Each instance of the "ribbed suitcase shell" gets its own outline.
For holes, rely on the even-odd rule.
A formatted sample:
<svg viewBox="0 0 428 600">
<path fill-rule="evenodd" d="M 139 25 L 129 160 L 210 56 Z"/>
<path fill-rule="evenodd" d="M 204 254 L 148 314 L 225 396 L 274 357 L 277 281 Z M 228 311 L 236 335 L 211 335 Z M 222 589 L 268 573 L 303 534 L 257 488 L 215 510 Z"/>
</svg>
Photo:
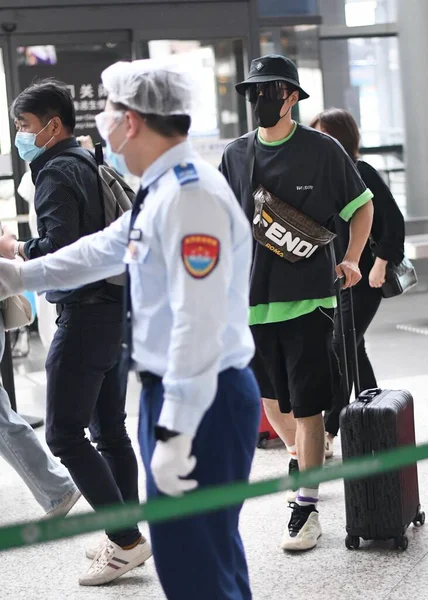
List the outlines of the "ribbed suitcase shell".
<svg viewBox="0 0 428 600">
<path fill-rule="evenodd" d="M 359 480 L 345 481 L 346 527 L 348 535 L 362 538 L 366 540 L 385 540 L 402 536 L 410 524 L 418 517 L 420 508 L 417 467 L 413 465 L 397 471 Z M 343 409 L 340 420 L 343 460 L 351 458 L 415 444 L 414 414 L 413 399 L 409 392 L 402 390 L 369 390 L 359 395 L 358 399 Z"/>
</svg>

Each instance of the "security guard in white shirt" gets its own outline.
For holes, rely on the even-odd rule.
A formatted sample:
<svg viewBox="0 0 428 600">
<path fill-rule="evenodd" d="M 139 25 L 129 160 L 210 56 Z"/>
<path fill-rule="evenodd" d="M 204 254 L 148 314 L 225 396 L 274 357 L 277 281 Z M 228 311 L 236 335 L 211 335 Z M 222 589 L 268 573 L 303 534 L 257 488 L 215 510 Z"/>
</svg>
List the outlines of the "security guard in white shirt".
<svg viewBox="0 0 428 600">
<path fill-rule="evenodd" d="M 195 488 L 249 479 L 260 416 L 260 392 L 248 366 L 254 351 L 248 320 L 249 278 L 252 244 L 250 227 L 224 177 L 195 154 L 186 138 L 190 123 L 190 87 L 184 75 L 171 67 L 155 65 L 151 60 L 129 63 L 117 63 L 103 72 L 103 83 L 109 94 L 106 111 L 96 118 L 100 133 L 107 140 L 113 164 L 141 177 L 141 188 L 133 209 L 102 232 L 87 237 L 51 255 L 25 263 L 0 260 L 0 298 L 27 290 L 43 291 L 73 287 L 124 272 L 126 262 L 130 277 L 130 299 L 127 312 L 132 324 L 132 360 L 143 381 L 140 410 L 139 440 L 147 477 L 147 493 L 150 498 L 162 493 L 175 496 Z M 151 538 L 157 570 L 166 596 L 171 600 L 247 600 L 251 598 L 245 556 L 238 529 L 239 506 L 220 511 L 151 526 Z M 91 567 L 96 571 L 111 569 L 111 555 L 107 562 L 101 553 Z"/>
</svg>

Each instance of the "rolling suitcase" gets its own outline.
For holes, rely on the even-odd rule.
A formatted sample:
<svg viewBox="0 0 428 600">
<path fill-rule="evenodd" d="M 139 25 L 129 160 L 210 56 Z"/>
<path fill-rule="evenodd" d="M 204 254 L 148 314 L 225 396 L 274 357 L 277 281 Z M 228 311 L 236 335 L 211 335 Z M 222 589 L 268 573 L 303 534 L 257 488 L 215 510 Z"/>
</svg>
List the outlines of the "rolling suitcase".
<svg viewBox="0 0 428 600">
<path fill-rule="evenodd" d="M 275 439 L 279 437 L 270 424 L 266 416 L 264 409 L 263 402 L 261 404 L 261 418 L 258 437 L 257 447 L 265 449 L 269 440 Z"/>
<path fill-rule="evenodd" d="M 393 540 L 395 548 L 405 550 L 408 545 L 408 539 L 405 533 L 411 523 L 423 525 L 425 518 L 420 506 L 417 468 L 416 464 L 397 471 L 352 481 L 345 481 L 346 528 L 347 534 L 345 544 L 348 549 L 359 549 L 360 540 Z M 356 457 L 394 449 L 401 446 L 415 445 L 414 411 L 412 394 L 405 390 L 392 390 L 370 389 L 360 393 L 355 328 L 353 311 L 352 290 L 342 292 L 350 294 L 350 319 L 351 361 L 354 381 L 356 399 L 342 410 L 340 417 L 340 425 L 343 460 Z M 341 338 L 341 356 L 342 376 L 345 381 L 343 388 L 348 400 L 350 392 L 346 357 L 347 353 L 339 282 L 336 292 L 338 303 L 339 334 Z"/>
</svg>

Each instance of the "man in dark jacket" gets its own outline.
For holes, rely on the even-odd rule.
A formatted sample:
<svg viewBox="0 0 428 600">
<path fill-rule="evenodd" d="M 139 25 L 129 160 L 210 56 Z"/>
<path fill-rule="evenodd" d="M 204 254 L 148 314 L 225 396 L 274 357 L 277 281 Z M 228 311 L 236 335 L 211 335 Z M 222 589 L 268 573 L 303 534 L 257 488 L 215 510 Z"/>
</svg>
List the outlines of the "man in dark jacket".
<svg viewBox="0 0 428 600">
<path fill-rule="evenodd" d="M 100 281 L 77 289 L 52 291 L 47 294 L 47 300 L 57 305 L 58 327 L 47 358 L 47 405 L 46 440 L 51 450 L 69 470 L 76 484 L 86 499 L 94 508 L 117 503 L 138 501 L 138 471 L 136 458 L 125 425 L 125 387 L 121 381 L 119 363 L 122 339 L 122 287 Z M 15 144 L 22 159 L 29 162 L 35 187 L 35 209 L 37 214 L 39 238 L 23 242 L 18 241 L 9 233 L 0 238 L 0 255 L 9 258 L 19 257 L 29 260 L 54 252 L 86 235 L 102 230 L 105 225 L 96 171 L 78 157 L 67 155 L 67 151 L 80 147 L 73 134 L 75 126 L 75 112 L 71 96 L 62 84 L 50 80 L 37 83 L 24 90 L 14 102 L 11 111 L 17 130 Z M 151 554 L 149 546 L 136 525 L 125 530 L 107 532 L 108 537 L 116 546 L 120 561 L 110 569 L 108 580 L 90 569 L 80 582 L 85 585 L 98 585 L 116 578 L 145 561 Z M 112 546 L 103 543 L 87 553 L 92 557 Z M 84 431 L 89 425 L 99 453 L 91 444 Z"/>
</svg>

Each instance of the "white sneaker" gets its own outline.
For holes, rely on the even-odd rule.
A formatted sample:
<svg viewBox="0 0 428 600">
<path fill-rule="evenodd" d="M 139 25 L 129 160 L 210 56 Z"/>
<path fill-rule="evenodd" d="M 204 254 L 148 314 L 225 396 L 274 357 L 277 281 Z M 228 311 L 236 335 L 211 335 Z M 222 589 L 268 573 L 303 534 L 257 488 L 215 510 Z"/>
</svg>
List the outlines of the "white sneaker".
<svg viewBox="0 0 428 600">
<path fill-rule="evenodd" d="M 102 550 L 107 543 L 108 543 L 109 539 L 106 534 L 102 538 L 98 538 L 95 540 L 93 540 L 89 546 L 85 548 L 85 554 L 87 558 L 93 560 Z"/>
<path fill-rule="evenodd" d="M 132 569 L 144 564 L 147 559 L 151 557 L 152 553 L 150 545 L 146 540 L 142 539 L 140 543 L 134 548 L 129 550 L 125 550 L 110 540 L 104 545 L 102 549 L 93 561 L 86 574 L 79 578 L 79 584 L 85 586 L 94 586 L 108 583 L 118 578 Z"/>
<path fill-rule="evenodd" d="M 281 545 L 283 550 L 292 551 L 302 551 L 311 549 L 315 547 L 322 533 L 321 527 L 319 521 L 319 514 L 313 505 L 301 507 L 297 503 L 290 506 L 293 510 L 290 521 L 286 530 L 285 530 Z"/>
<path fill-rule="evenodd" d="M 66 497 L 57 505 L 53 509 L 46 513 L 46 518 L 60 517 L 61 516 L 65 517 L 70 511 L 81 497 L 81 492 L 76 488 L 74 491 L 66 495 Z"/>
<path fill-rule="evenodd" d="M 333 444 L 334 444 L 333 440 L 330 440 L 327 433 L 325 435 L 325 459 L 329 459 L 333 456 L 334 452 Z"/>
</svg>

